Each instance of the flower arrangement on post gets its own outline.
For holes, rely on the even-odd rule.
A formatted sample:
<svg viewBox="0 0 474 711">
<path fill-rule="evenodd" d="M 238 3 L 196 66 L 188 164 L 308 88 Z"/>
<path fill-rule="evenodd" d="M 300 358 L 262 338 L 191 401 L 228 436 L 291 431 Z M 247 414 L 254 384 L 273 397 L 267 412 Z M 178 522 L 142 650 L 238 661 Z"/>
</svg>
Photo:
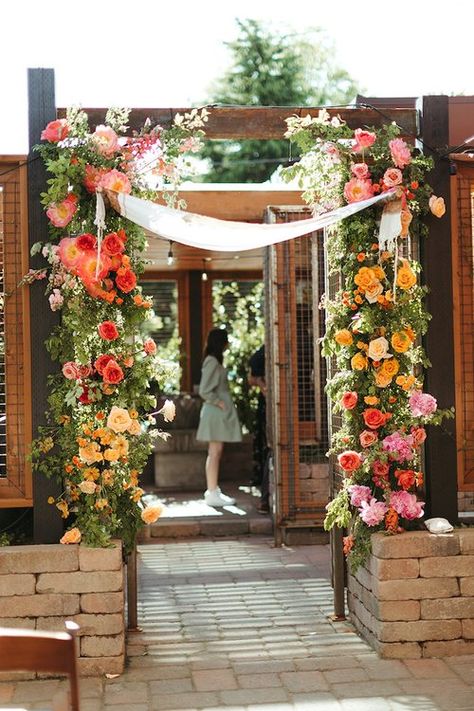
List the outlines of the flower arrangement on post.
<svg viewBox="0 0 474 711">
<path fill-rule="evenodd" d="M 333 436 L 329 454 L 335 457 L 344 476 L 343 486 L 327 507 L 326 530 L 336 525 L 348 529 L 343 548 L 355 570 L 370 554 L 370 534 L 380 529 L 392 534 L 402 532 L 423 516 L 421 454 L 426 424 L 439 424 L 444 417 L 454 415 L 452 410 L 439 411 L 434 396 L 423 392 L 423 368 L 430 365 L 420 343 L 430 317 L 422 303 L 428 288 L 417 283 L 421 266 L 413 257 L 412 244 L 427 233 L 427 224 L 420 219 L 430 212 L 441 218 L 445 212 L 444 199 L 432 195 L 424 178 L 433 163 L 399 137 L 400 130 L 394 123 L 379 130 L 351 129 L 340 119 L 322 110 L 316 118 L 289 117 L 287 136 L 299 146 L 303 157 L 298 163 L 284 171 L 285 179 L 298 179 L 306 200 L 318 211 L 324 211 L 386 192 L 389 201 L 382 212 L 380 203 L 347 218 L 330 231 L 327 238 L 328 266 L 330 274 L 340 275 L 341 287 L 331 299 L 326 293 L 322 306 L 326 311 L 326 330 L 322 344 L 323 355 L 336 359 L 336 373 L 326 386 L 334 411 L 342 414 L 342 426 Z"/>
<path fill-rule="evenodd" d="M 51 240 L 47 244 L 37 243 L 31 252 L 42 252 L 50 268 L 28 273 L 24 282 L 47 277 L 47 292 L 52 311 L 61 311 L 61 321 L 45 343 L 53 359 L 60 362 L 60 371 L 50 378 L 48 422 L 32 445 L 32 460 L 36 471 L 58 478 L 63 484 L 61 496 L 49 500 L 66 520 L 72 518 L 72 525 L 60 541 L 66 543 L 82 542 L 95 546 L 106 546 L 112 537 L 122 537 L 126 551 L 132 548 L 139 527 L 155 521 L 161 513 L 159 507 L 143 507 L 139 475 L 152 449 L 154 436 L 169 436 L 155 427 L 157 413 L 167 422 L 173 418 L 173 403 L 152 414 L 156 401 L 149 391 L 150 380 L 162 381 L 168 374 L 153 339 L 140 336 L 142 323 L 152 314 L 152 302 L 144 297 L 137 280 L 144 267 L 145 236 L 143 230 L 112 211 L 100 211 L 101 193 L 107 189 L 149 197 L 146 176 L 152 174 L 162 187 L 172 186 L 166 194 L 170 204 L 177 204 L 177 187 L 185 168 L 185 152 L 197 150 L 208 112 L 195 110 L 184 116 L 177 115 L 169 130 L 148 125 L 131 137 L 123 138 L 129 111 L 110 109 L 103 125 L 90 132 L 86 113 L 70 109 L 66 118 L 51 122 L 42 133 L 43 143 L 37 147 L 51 176 L 42 199 L 50 225 Z"/>
</svg>

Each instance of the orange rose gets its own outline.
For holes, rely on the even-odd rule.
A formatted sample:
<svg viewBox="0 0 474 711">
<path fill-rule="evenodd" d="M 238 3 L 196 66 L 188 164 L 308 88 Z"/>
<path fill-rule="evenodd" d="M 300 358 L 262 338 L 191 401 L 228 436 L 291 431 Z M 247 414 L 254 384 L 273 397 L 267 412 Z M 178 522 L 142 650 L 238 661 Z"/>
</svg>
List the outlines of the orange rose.
<svg viewBox="0 0 474 711">
<path fill-rule="evenodd" d="M 356 406 L 358 399 L 358 394 L 354 391 L 346 391 L 342 396 L 340 403 L 343 408 L 347 410 L 352 410 Z"/>
<path fill-rule="evenodd" d="M 366 426 L 373 430 L 383 427 L 387 419 L 387 415 L 380 410 L 376 408 L 367 408 L 363 413 L 363 418 Z"/>
<path fill-rule="evenodd" d="M 339 345 L 346 346 L 350 346 L 353 342 L 353 337 L 351 333 L 348 329 L 342 329 L 337 331 L 334 337 L 336 341 Z"/>
<path fill-rule="evenodd" d="M 407 208 L 401 211 L 400 219 L 401 217 L 401 228 L 400 237 L 404 238 L 408 236 L 409 232 L 409 227 L 413 217 L 411 212 Z"/>
<path fill-rule="evenodd" d="M 417 280 L 416 275 L 411 268 L 407 260 L 402 260 L 403 266 L 399 269 L 397 274 L 396 285 L 401 288 L 405 290 L 409 289 L 415 285 Z"/>
<path fill-rule="evenodd" d="M 395 475 L 397 479 L 398 484 L 401 488 L 405 490 L 409 490 L 415 483 L 415 474 L 414 470 L 400 470 L 395 470 Z"/>
<path fill-rule="evenodd" d="M 366 267 L 361 267 L 358 272 L 354 279 L 357 286 L 364 292 L 369 285 L 377 278 L 375 273 L 373 269 Z"/>
<path fill-rule="evenodd" d="M 372 445 L 378 440 L 378 436 L 376 432 L 369 430 L 364 430 L 359 434 L 359 439 L 362 447 L 366 448 Z"/>
<path fill-rule="evenodd" d="M 122 381 L 124 377 L 123 371 L 114 359 L 111 359 L 104 368 L 102 373 L 103 379 L 105 384 L 116 384 Z"/>
<path fill-rule="evenodd" d="M 393 508 L 389 508 L 389 509 L 385 515 L 385 527 L 388 532 L 396 533 L 398 528 L 399 517 L 397 513 Z"/>
<path fill-rule="evenodd" d="M 411 346 L 412 342 L 407 332 L 403 330 L 394 333 L 391 338 L 391 343 L 392 347 L 395 351 L 399 353 L 403 353 L 407 351 Z"/>
<path fill-rule="evenodd" d="M 368 366 L 368 362 L 366 357 L 362 353 L 358 353 L 352 357 L 351 362 L 351 366 L 353 370 L 365 370 Z"/>
<path fill-rule="evenodd" d="M 386 377 L 393 378 L 398 373 L 399 369 L 399 361 L 395 358 L 385 359 L 380 368 L 380 373 Z"/>
<path fill-rule="evenodd" d="M 118 288 L 123 292 L 127 293 L 133 290 L 136 286 L 137 280 L 135 273 L 130 269 L 121 267 L 117 272 L 115 281 Z"/>
<path fill-rule="evenodd" d="M 365 396 L 364 398 L 364 402 L 369 405 L 375 405 L 379 403 L 379 398 L 375 396 Z"/>
<path fill-rule="evenodd" d="M 81 532 L 79 528 L 75 527 L 66 532 L 60 540 L 60 544 L 78 544 L 81 540 Z"/>
<path fill-rule="evenodd" d="M 348 450 L 338 455 L 338 462 L 342 469 L 346 472 L 352 472 L 356 470 L 361 466 L 362 462 L 361 456 L 355 451 Z"/>
</svg>

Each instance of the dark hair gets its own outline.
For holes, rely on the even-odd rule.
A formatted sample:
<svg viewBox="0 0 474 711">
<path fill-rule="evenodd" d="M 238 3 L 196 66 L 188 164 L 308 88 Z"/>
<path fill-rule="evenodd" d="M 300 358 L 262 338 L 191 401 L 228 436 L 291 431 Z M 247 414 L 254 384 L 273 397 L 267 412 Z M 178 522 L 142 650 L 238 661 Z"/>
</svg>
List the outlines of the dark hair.
<svg viewBox="0 0 474 711">
<path fill-rule="evenodd" d="M 222 365 L 223 357 L 223 352 L 228 343 L 228 334 L 226 329 L 214 328 L 208 333 L 207 342 L 204 352 L 204 358 L 208 356 L 214 356 Z"/>
</svg>

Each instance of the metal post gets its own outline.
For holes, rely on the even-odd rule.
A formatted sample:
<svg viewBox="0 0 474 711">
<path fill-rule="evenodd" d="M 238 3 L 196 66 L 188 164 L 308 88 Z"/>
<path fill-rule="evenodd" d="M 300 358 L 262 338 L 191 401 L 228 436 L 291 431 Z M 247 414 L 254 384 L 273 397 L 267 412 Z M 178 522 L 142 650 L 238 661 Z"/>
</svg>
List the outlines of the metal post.
<svg viewBox="0 0 474 711">
<path fill-rule="evenodd" d="M 345 609 L 345 603 L 344 566 L 345 564 L 343 552 L 343 530 L 335 525 L 330 532 L 330 544 L 331 550 L 332 572 L 333 595 L 334 601 L 334 609 L 333 620 L 346 620 Z"/>
<path fill-rule="evenodd" d="M 135 542 L 133 549 L 127 556 L 127 606 L 128 628 L 128 632 L 138 631 L 137 589 L 137 553 L 136 544 Z"/>
</svg>

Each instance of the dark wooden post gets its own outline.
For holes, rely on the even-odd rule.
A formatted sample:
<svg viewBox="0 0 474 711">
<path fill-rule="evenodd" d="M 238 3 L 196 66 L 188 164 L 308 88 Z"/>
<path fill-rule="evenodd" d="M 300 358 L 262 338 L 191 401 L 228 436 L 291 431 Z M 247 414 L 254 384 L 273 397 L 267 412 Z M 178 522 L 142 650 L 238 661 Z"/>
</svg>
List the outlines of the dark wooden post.
<svg viewBox="0 0 474 711">
<path fill-rule="evenodd" d="M 196 270 L 190 271 L 189 288 L 189 294 L 190 298 L 189 302 L 190 336 L 189 348 L 191 363 L 191 380 L 190 387 L 192 391 L 194 385 L 199 384 L 201 376 L 202 353 L 203 349 L 202 336 L 202 287 L 201 272 Z"/>
<path fill-rule="evenodd" d="M 429 228 L 429 237 L 421 243 L 422 282 L 431 288 L 427 298 L 427 307 L 432 317 L 424 343 L 432 367 L 427 369 L 424 390 L 437 397 L 439 407 L 444 408 L 454 405 L 455 397 L 452 272 L 451 268 L 450 191 L 449 161 L 438 155 L 446 153 L 449 142 L 449 100 L 447 96 L 427 96 L 419 100 L 418 107 L 421 111 L 423 151 L 434 158 L 435 165 L 428 178 L 435 195 L 444 197 L 448 213 L 441 219 L 430 216 L 427 220 Z M 426 444 L 427 500 L 426 512 L 428 516 L 443 516 L 453 523 L 458 519 L 457 494 L 457 471 L 455 421 L 450 419 L 440 427 L 430 427 Z"/>
<path fill-rule="evenodd" d="M 38 426 L 45 423 L 45 412 L 47 408 L 47 376 L 56 370 L 44 345 L 45 340 L 59 320 L 59 315 L 52 312 L 44 293 L 44 282 L 36 282 L 30 286 L 31 339 L 32 361 L 32 414 L 33 436 L 36 436 Z M 40 142 L 40 134 L 45 125 L 56 117 L 54 78 L 54 69 L 28 69 L 29 133 L 30 161 L 39 155 L 31 151 L 32 146 Z M 36 543 L 45 543 L 58 542 L 63 530 L 63 524 L 57 510 L 46 502 L 48 497 L 57 495 L 60 491 L 59 483 L 36 474 L 33 481 L 34 510 L 33 508 L 34 538 Z M 40 202 L 40 193 L 45 191 L 47 176 L 42 160 L 38 159 L 29 164 L 28 173 L 29 247 L 37 241 L 48 241 L 48 231 L 47 220 Z M 44 268 L 44 259 L 39 255 L 30 259 L 32 268 Z"/>
</svg>

